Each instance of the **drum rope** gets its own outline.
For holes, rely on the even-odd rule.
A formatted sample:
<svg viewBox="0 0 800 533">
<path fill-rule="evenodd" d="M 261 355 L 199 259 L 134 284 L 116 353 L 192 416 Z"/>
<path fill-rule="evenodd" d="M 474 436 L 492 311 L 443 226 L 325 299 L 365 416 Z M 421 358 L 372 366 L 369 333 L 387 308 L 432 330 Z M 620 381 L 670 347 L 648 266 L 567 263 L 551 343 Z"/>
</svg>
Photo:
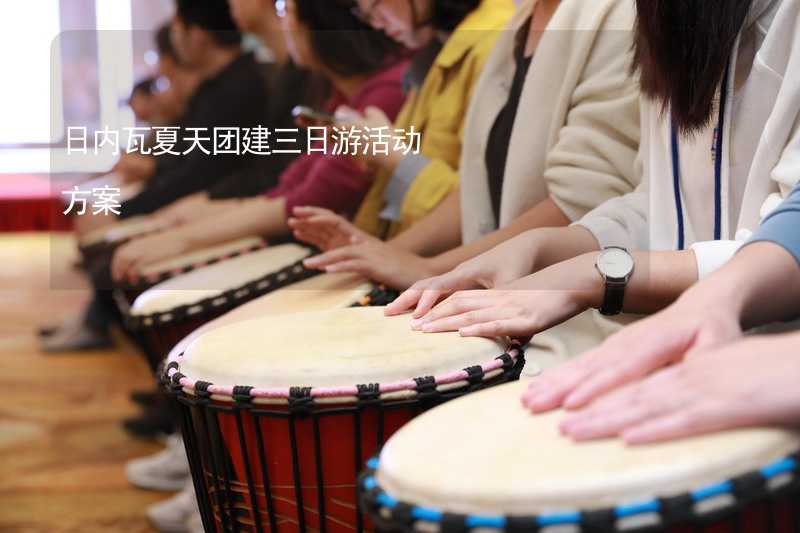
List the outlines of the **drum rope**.
<svg viewBox="0 0 800 533">
<path fill-rule="evenodd" d="M 684 494 L 621 505 L 611 508 L 592 511 L 568 511 L 528 516 L 478 515 L 446 513 L 439 509 L 420 506 L 400 501 L 388 494 L 379 486 L 375 476 L 379 467 L 378 457 L 370 459 L 359 481 L 362 504 L 376 523 L 380 524 L 389 520 L 411 530 L 415 521 L 439 523 L 442 533 L 454 531 L 467 531 L 483 527 L 493 528 L 514 533 L 523 531 L 536 533 L 546 527 L 560 525 L 579 525 L 582 531 L 617 531 L 620 520 L 640 515 L 655 514 L 661 519 L 659 527 L 691 524 L 700 521 L 707 523 L 724 519 L 736 514 L 752 503 L 766 499 L 770 496 L 800 496 L 800 452 L 769 464 L 759 470 L 747 473 L 722 482 L 705 486 Z M 735 498 L 731 504 L 713 511 L 697 513 L 697 504 L 715 498 L 721 495 L 730 495 Z M 626 532 L 643 528 L 625 528 Z M 777 479 L 782 482 L 773 485 Z"/>
</svg>

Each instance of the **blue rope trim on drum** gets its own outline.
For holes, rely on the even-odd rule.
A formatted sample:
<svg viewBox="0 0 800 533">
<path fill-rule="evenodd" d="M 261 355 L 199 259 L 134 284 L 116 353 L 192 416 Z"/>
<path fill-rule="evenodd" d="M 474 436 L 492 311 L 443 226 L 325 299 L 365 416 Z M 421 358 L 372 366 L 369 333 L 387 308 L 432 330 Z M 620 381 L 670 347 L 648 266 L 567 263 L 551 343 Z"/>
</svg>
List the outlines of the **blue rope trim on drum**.
<svg viewBox="0 0 800 533">
<path fill-rule="evenodd" d="M 792 457 L 788 457 L 774 462 L 762 468 L 760 472 L 765 478 L 769 479 L 779 475 L 791 472 L 798 469 L 798 462 L 796 458 Z"/>
<path fill-rule="evenodd" d="M 581 516 L 580 512 L 574 511 L 565 511 L 567 512 L 549 513 L 542 514 L 536 517 L 536 521 L 540 527 L 559 525 L 578 524 L 581 520 Z"/>
<path fill-rule="evenodd" d="M 708 485 L 695 490 L 690 493 L 693 500 L 696 502 L 712 498 L 724 494 L 732 493 L 734 487 L 732 481 L 725 481 L 719 483 Z"/>
<path fill-rule="evenodd" d="M 655 499 L 642 501 L 616 506 L 614 510 L 616 518 L 624 518 L 637 515 L 655 512 L 659 512 L 661 509 L 661 503 Z"/>
<path fill-rule="evenodd" d="M 380 464 L 379 457 L 372 457 L 366 463 L 367 470 L 361 479 L 361 488 L 368 501 L 374 502 L 370 507 L 375 508 L 374 504 L 392 510 L 396 509 L 407 511 L 402 516 L 428 522 L 441 523 L 446 514 L 438 509 L 412 505 L 398 500 L 381 489 L 374 476 Z M 451 518 L 463 517 L 464 523 L 467 529 L 486 528 L 504 529 L 512 522 L 517 525 L 530 520 L 532 528 L 565 525 L 583 525 L 587 514 L 579 511 L 562 511 L 527 517 L 519 516 L 510 517 L 499 515 L 470 515 L 448 514 Z M 671 499 L 686 499 L 687 503 L 695 503 L 726 494 L 735 494 L 735 480 L 754 475 L 762 477 L 766 480 L 785 474 L 797 473 L 800 463 L 796 454 L 773 462 L 754 472 L 725 481 L 702 487 L 682 496 L 676 496 Z M 611 513 L 610 518 L 621 519 L 653 513 L 661 514 L 667 512 L 659 499 L 651 499 L 616 506 L 608 511 L 595 511 L 591 513 Z"/>
</svg>

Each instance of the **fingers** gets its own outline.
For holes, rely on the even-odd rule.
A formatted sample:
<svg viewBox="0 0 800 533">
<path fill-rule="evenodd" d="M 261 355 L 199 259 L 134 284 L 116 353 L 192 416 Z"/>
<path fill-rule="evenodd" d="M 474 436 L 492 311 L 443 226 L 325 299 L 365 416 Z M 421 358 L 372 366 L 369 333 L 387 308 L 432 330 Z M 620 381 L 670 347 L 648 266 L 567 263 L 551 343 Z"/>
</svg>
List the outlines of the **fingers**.
<svg viewBox="0 0 800 533">
<path fill-rule="evenodd" d="M 543 413 L 561 407 L 565 398 L 576 386 L 593 372 L 597 362 L 588 354 L 586 354 L 545 372 L 533 380 L 523 395 L 522 400 L 523 405 L 535 413 Z"/>
<path fill-rule="evenodd" d="M 363 254 L 355 247 L 350 246 L 336 249 L 305 259 L 303 262 L 306 267 L 315 269 L 324 270 L 330 266 L 340 262 L 357 258 L 363 258 Z"/>
<path fill-rule="evenodd" d="M 660 320 L 648 319 L 618 333 L 610 338 L 598 348 L 589 352 L 588 356 L 604 362 L 596 373 L 579 383 L 564 401 L 564 407 L 573 410 L 583 408 L 605 393 L 653 373 L 670 363 L 681 359 L 691 341 L 692 331 L 681 331 L 682 327 L 672 323 L 663 324 Z"/>
<path fill-rule="evenodd" d="M 643 445 L 703 434 L 717 429 L 706 421 L 693 415 L 691 411 L 684 410 L 670 413 L 642 422 L 622 431 L 620 436 L 628 445 Z"/>
<path fill-rule="evenodd" d="M 478 295 L 465 291 L 461 292 L 456 292 L 438 304 L 434 307 L 422 317 L 414 320 L 411 327 L 425 331 L 425 326 L 442 320 L 450 317 L 481 308 L 494 307 L 497 295 L 492 291 L 486 291 L 482 294 Z"/>
<path fill-rule="evenodd" d="M 485 325 L 502 319 L 509 318 L 507 311 L 501 308 L 495 306 L 491 303 L 487 302 L 483 308 L 480 303 L 476 303 L 474 309 L 469 306 L 465 307 L 463 312 L 422 325 L 420 328 L 423 332 L 432 333 L 454 331 L 462 331 L 462 329 L 476 326 Z"/>
<path fill-rule="evenodd" d="M 441 284 L 441 276 L 419 281 L 412 285 L 409 289 L 405 291 L 391 304 L 387 306 L 386 313 L 390 316 L 401 314 L 415 307 L 412 315 L 414 319 L 419 319 L 429 312 L 442 296 L 449 293 L 438 288 Z"/>
<path fill-rule="evenodd" d="M 402 314 L 407 311 L 418 302 L 422 292 L 419 288 L 415 288 L 416 285 L 404 291 L 396 300 L 385 307 L 385 316 L 394 316 Z"/>
<path fill-rule="evenodd" d="M 438 289 L 427 289 L 421 293 L 415 309 L 412 316 L 418 320 L 426 316 L 440 300 L 450 293 L 449 291 Z"/>
<path fill-rule="evenodd" d="M 529 336 L 536 332 L 537 326 L 529 320 L 522 317 L 516 317 L 516 318 L 497 320 L 485 322 L 463 327 L 458 331 L 462 336 L 469 337 L 503 337 L 501 336 L 516 337 Z"/>
</svg>

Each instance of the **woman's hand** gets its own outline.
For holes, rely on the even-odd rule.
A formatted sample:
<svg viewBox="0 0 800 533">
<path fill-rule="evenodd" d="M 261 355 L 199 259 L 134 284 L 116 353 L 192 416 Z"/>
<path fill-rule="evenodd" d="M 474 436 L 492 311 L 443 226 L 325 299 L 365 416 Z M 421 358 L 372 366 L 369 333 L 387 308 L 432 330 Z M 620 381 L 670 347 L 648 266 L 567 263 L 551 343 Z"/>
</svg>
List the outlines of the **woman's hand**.
<svg viewBox="0 0 800 533">
<path fill-rule="evenodd" d="M 153 215 L 157 220 L 162 221 L 166 227 L 176 226 L 191 222 L 200 218 L 212 207 L 213 202 L 206 193 L 197 193 L 181 199 L 159 210 Z"/>
<path fill-rule="evenodd" d="M 724 303 L 699 293 L 687 293 L 672 306 L 659 313 L 629 326 L 610 337 L 597 348 L 544 373 L 532 382 L 523 397 L 523 404 L 536 413 L 558 408 L 577 409 L 584 407 L 602 394 L 648 375 L 670 364 L 678 362 L 696 352 L 729 342 L 743 335 L 737 315 Z"/>
<path fill-rule="evenodd" d="M 179 230 L 173 230 L 154 234 L 130 241 L 116 250 L 113 257 L 111 267 L 113 279 L 119 282 L 127 280 L 134 284 L 138 281 L 141 270 L 147 266 L 183 254 L 189 250 L 189 242 Z"/>
<path fill-rule="evenodd" d="M 395 315 L 403 313 L 414 307 L 413 318 L 421 318 L 431 311 L 435 304 L 443 298 L 457 291 L 499 287 L 531 274 L 534 269 L 532 254 L 519 251 L 530 248 L 525 233 L 500 245 L 489 251 L 463 263 L 450 272 L 420 281 L 414 284 L 386 309 L 387 315 Z"/>
<path fill-rule="evenodd" d="M 359 229 L 345 218 L 326 209 L 315 207 L 294 207 L 292 217 L 288 219 L 288 224 L 297 239 L 315 246 L 323 251 L 328 251 L 345 246 L 375 241 L 380 242 L 377 238 Z"/>
<path fill-rule="evenodd" d="M 342 247 L 308 259 L 304 261 L 305 266 L 330 272 L 346 272 L 357 273 L 395 289 L 403 289 L 407 288 L 417 281 L 433 274 L 433 268 L 429 259 L 423 258 L 409 252 L 398 249 L 372 237 L 369 241 L 358 244 Z"/>
<path fill-rule="evenodd" d="M 359 163 L 372 170 L 381 169 L 392 173 L 403 158 L 403 150 L 395 150 L 394 132 L 395 132 L 393 123 L 381 109 L 373 106 L 367 107 L 363 115 L 348 106 L 340 106 L 335 113 L 337 121 L 336 127 L 341 131 L 347 132 L 352 130 L 360 135 L 361 146 L 359 150 L 359 154 L 355 156 Z M 377 146 L 372 143 L 376 138 L 382 140 L 386 139 L 386 143 L 381 146 Z"/>
<path fill-rule="evenodd" d="M 565 321 L 580 313 L 600 300 L 602 296 L 602 282 L 592 267 L 595 254 L 587 254 L 554 266 L 495 290 L 478 290 L 457 292 L 439 304 L 423 317 L 412 322 L 412 327 L 427 332 L 457 331 L 464 336 L 497 336 L 528 337 Z"/>
<path fill-rule="evenodd" d="M 561 424 L 561 431 L 577 441 L 620 436 L 629 444 L 643 444 L 735 428 L 772 425 L 788 426 L 800 424 L 800 367 L 797 348 L 800 344 L 798 333 L 789 335 L 753 337 L 710 350 L 703 350 L 680 364 L 669 367 L 643 380 L 629 384 L 602 397 L 590 406 L 567 417 Z"/>
</svg>

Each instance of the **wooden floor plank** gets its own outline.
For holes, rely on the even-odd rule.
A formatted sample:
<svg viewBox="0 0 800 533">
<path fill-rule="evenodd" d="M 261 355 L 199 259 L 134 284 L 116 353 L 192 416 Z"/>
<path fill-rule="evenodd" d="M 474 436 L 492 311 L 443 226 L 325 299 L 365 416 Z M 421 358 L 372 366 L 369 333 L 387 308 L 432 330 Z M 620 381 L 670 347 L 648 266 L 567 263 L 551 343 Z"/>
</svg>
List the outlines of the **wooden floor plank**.
<svg viewBox="0 0 800 533">
<path fill-rule="evenodd" d="M 170 495 L 134 489 L 124 478 L 124 465 L 127 460 L 158 451 L 159 444 L 130 439 L 118 424 L 123 418 L 136 414 L 137 410 L 128 399 L 131 390 L 151 387 L 152 379 L 142 358 L 131 346 L 123 342 L 119 349 L 85 354 L 46 355 L 38 351 L 35 329 L 40 324 L 54 322 L 80 311 L 89 296 L 84 278 L 70 266 L 75 260 L 74 243 L 69 236 L 53 234 L 7 234 L 0 237 L 0 532 L 151 532 L 143 513 L 146 506 Z"/>
</svg>

